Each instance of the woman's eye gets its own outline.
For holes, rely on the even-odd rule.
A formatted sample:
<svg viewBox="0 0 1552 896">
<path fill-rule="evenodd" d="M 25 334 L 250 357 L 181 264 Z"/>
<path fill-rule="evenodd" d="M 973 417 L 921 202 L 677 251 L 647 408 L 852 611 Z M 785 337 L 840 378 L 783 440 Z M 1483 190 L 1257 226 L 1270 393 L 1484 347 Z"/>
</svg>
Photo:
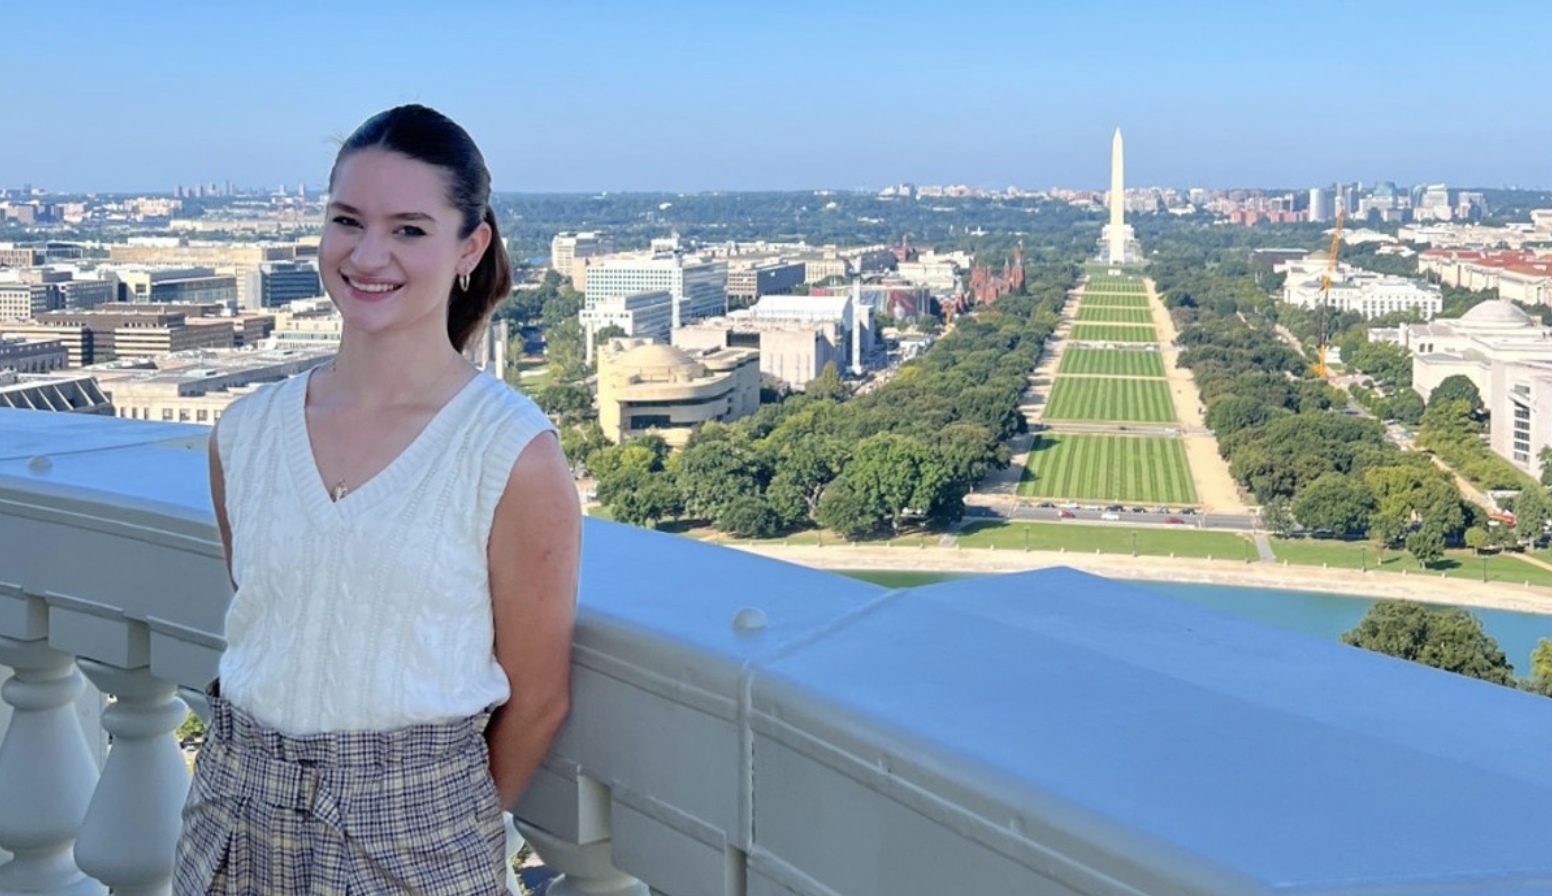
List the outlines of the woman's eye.
<svg viewBox="0 0 1552 896">
<path fill-rule="evenodd" d="M 420 227 L 413 225 L 406 225 L 400 228 L 400 234 L 407 236 L 416 237 L 425 236 L 426 232 Z"/>
<path fill-rule="evenodd" d="M 360 225 L 354 218 L 344 215 L 336 215 L 331 220 L 332 223 L 342 226 L 349 227 L 356 227 Z"/>
</svg>

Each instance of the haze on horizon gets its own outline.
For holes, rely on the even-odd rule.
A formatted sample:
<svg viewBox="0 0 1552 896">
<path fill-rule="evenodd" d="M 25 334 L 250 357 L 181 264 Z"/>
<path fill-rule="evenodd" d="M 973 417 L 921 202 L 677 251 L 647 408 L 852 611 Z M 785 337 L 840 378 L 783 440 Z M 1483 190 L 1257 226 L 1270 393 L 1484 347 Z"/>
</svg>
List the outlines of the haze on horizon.
<svg viewBox="0 0 1552 896">
<path fill-rule="evenodd" d="M 483 146 L 500 191 L 537 192 L 875 189 L 898 183 L 1105 189 L 1113 128 L 1126 134 L 1128 185 L 1296 188 L 1338 181 L 1442 182 L 1461 187 L 1546 186 L 1552 131 L 1539 65 L 1549 13 L 1529 0 L 1480 4 L 1466 14 L 1485 39 L 1460 41 L 1460 7 L 1437 2 L 1308 3 L 1293 7 L 1197 0 L 1178 5 L 1098 0 L 1080 8 L 999 0 L 968 8 L 918 2 L 723 4 L 692 0 L 666 14 L 641 4 L 590 0 L 528 7 L 491 0 L 428 8 L 397 0 L 338 3 L 100 5 L 79 0 L 7 8 L 9 71 L 25 76 L 25 101 L 9 105 L 0 150 L 0 187 L 30 184 L 57 192 L 169 192 L 175 184 L 322 185 L 337 141 L 372 112 L 403 101 L 431 104 L 463 123 Z"/>
</svg>

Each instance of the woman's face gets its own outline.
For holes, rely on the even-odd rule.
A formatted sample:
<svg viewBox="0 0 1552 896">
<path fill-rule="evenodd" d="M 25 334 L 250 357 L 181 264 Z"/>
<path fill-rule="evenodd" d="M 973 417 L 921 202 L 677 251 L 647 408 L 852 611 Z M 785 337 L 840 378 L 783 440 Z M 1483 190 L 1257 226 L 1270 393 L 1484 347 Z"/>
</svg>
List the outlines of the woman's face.
<svg viewBox="0 0 1552 896">
<path fill-rule="evenodd" d="M 340 161 L 335 169 L 319 252 L 321 277 L 328 294 L 340 310 L 347 328 L 378 334 L 423 328 L 446 335 L 447 303 L 452 284 L 459 273 L 472 270 L 490 240 L 489 227 L 483 223 L 468 237 L 460 237 L 461 215 L 447 199 L 447 176 L 441 169 L 394 152 L 371 148 L 354 152 Z"/>
</svg>

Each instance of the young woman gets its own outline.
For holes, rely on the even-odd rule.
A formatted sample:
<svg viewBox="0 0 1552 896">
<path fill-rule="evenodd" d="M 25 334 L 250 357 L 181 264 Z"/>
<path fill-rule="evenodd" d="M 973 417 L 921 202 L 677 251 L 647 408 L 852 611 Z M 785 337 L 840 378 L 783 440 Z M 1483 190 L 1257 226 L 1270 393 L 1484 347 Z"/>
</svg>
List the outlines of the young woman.
<svg viewBox="0 0 1552 896">
<path fill-rule="evenodd" d="M 468 363 L 460 352 L 512 286 L 510 270 L 488 202 L 490 177 L 480 152 L 464 129 L 430 108 L 403 105 L 369 119 L 347 139 L 335 160 L 319 257 L 322 281 L 344 319 L 342 344 L 333 363 L 234 402 L 210 442 L 211 491 L 234 587 L 208 739 L 197 762 L 178 849 L 175 893 L 503 893 L 503 810 L 521 794 L 566 712 L 580 526 L 577 497 L 551 425 L 531 402 Z"/>
</svg>

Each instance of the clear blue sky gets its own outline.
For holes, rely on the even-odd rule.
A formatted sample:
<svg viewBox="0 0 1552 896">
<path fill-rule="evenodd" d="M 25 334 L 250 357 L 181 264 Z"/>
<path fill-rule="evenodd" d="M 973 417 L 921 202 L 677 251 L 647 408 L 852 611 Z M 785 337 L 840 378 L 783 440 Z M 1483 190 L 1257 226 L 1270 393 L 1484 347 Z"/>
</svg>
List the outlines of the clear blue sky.
<svg viewBox="0 0 1552 896">
<path fill-rule="evenodd" d="M 1105 188 L 1111 131 L 1124 129 L 1129 185 L 1296 187 L 1337 180 L 1487 186 L 1552 184 L 1552 100 L 1545 75 L 1552 2 L 1340 2 L 1025 0 L 950 3 L 781 0 L 666 3 L 510 0 L 483 2 L 87 2 L 83 0 L 4 0 L 6 109 L 0 116 L 0 185 L 34 184 L 54 190 L 169 191 L 175 183 L 226 181 L 252 186 L 323 182 L 336 140 L 374 111 L 407 100 L 436 106 L 466 125 L 486 151 L 499 190 L 535 191 L 874 188 L 897 182 Z"/>
</svg>

